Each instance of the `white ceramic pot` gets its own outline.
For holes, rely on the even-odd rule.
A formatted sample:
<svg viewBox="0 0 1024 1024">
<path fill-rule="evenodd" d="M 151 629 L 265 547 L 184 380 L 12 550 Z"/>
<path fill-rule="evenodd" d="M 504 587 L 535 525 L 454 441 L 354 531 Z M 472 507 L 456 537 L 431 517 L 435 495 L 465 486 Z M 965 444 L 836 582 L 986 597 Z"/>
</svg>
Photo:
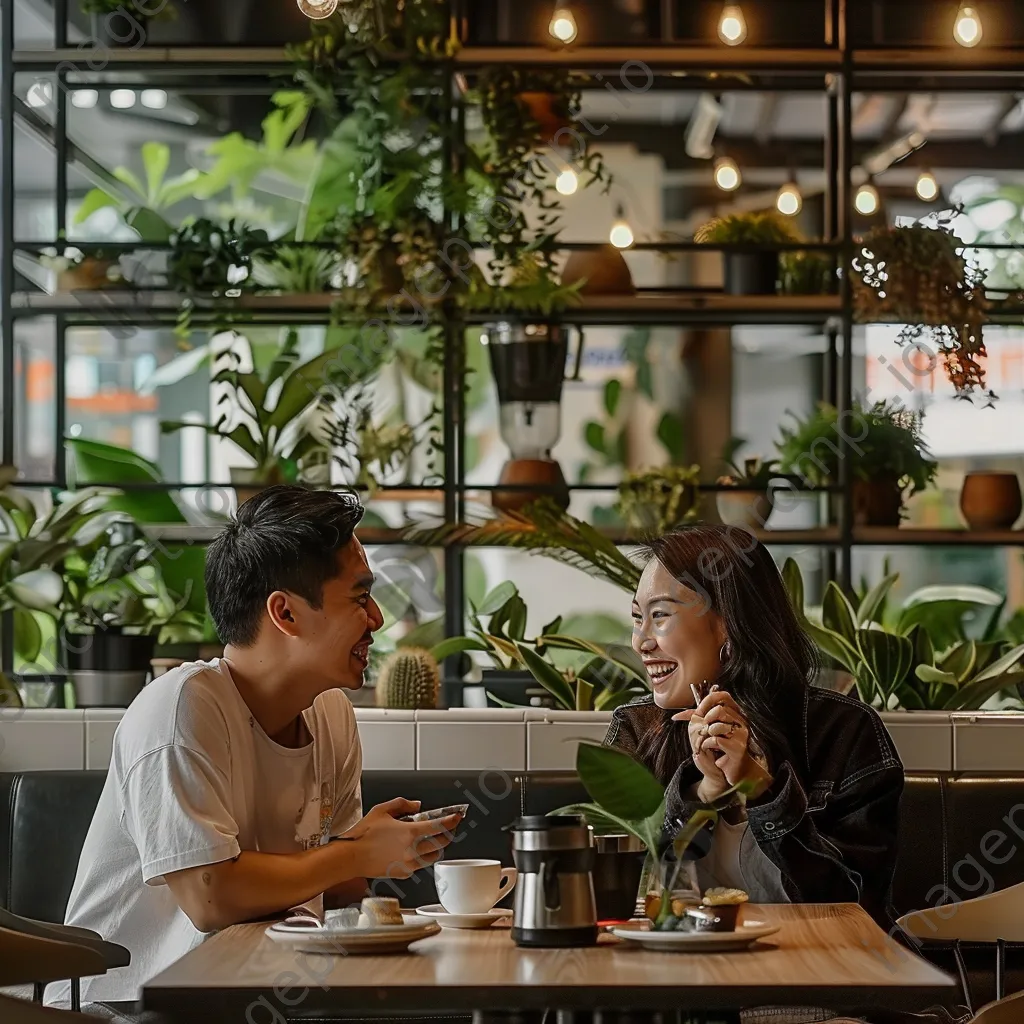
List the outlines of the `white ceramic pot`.
<svg viewBox="0 0 1024 1024">
<path fill-rule="evenodd" d="M 725 525 L 743 527 L 754 530 L 765 528 L 773 510 L 773 498 L 767 491 L 732 489 L 717 492 L 717 507 L 720 518 Z"/>
</svg>

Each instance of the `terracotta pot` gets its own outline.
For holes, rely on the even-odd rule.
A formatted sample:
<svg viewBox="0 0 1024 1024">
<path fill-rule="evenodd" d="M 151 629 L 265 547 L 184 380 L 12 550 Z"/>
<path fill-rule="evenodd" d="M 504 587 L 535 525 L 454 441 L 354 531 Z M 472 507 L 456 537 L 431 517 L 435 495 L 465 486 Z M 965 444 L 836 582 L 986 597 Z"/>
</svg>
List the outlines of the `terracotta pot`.
<svg viewBox="0 0 1024 1024">
<path fill-rule="evenodd" d="M 574 251 L 568 260 L 562 274 L 562 285 L 571 286 L 580 281 L 584 282 L 579 291 L 580 295 L 634 296 L 636 290 L 629 267 L 620 250 L 611 244 L 606 244 L 597 249 Z"/>
<path fill-rule="evenodd" d="M 554 140 L 560 130 L 571 127 L 571 119 L 564 112 L 560 112 L 556 104 L 556 94 L 543 92 L 524 92 L 519 94 L 519 98 L 526 107 L 530 115 L 540 126 L 540 132 L 546 142 Z"/>
<path fill-rule="evenodd" d="M 104 290 L 119 286 L 119 282 L 114 282 L 109 279 L 108 272 L 118 265 L 118 261 L 87 257 L 79 264 L 59 273 L 57 280 L 58 291 L 64 292 L 86 290 Z"/>
<path fill-rule="evenodd" d="M 854 525 L 861 526 L 896 527 L 900 526 L 903 503 L 902 491 L 896 478 L 881 478 L 874 480 L 854 480 L 853 485 L 853 511 Z"/>
<path fill-rule="evenodd" d="M 718 492 L 716 498 L 717 509 L 722 523 L 729 526 L 743 527 L 753 530 L 764 529 L 773 511 L 773 497 L 766 491 L 731 489 Z"/>
<path fill-rule="evenodd" d="M 532 503 L 542 499 L 551 499 L 564 510 L 570 505 L 568 487 L 560 465 L 552 460 L 520 459 L 506 462 L 498 483 L 524 488 L 506 491 L 497 490 L 493 493 L 492 504 L 497 509 L 508 512 L 515 512 Z"/>
<path fill-rule="evenodd" d="M 1017 474 L 1010 472 L 980 472 L 967 474 L 960 497 L 961 513 L 971 530 L 999 530 L 1012 528 L 1022 513 L 1022 494 Z"/>
</svg>

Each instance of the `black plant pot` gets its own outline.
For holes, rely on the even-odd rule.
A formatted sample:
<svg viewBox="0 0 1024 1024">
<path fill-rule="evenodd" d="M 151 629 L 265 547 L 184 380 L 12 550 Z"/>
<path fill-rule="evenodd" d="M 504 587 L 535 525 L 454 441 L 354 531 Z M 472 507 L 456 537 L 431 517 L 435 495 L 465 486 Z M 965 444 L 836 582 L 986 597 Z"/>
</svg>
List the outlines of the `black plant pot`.
<svg viewBox="0 0 1024 1024">
<path fill-rule="evenodd" d="M 766 253 L 724 253 L 724 262 L 725 293 L 732 295 L 776 295 L 779 273 L 779 258 L 776 252 Z"/>
<path fill-rule="evenodd" d="M 105 707 L 126 708 L 142 690 L 149 674 L 156 642 L 156 636 L 127 635 L 111 630 L 90 634 L 72 634 L 65 637 L 65 663 L 75 685 L 76 705 L 83 708 Z"/>
<path fill-rule="evenodd" d="M 624 837 L 598 837 L 594 868 L 592 874 L 598 922 L 628 920 L 635 915 L 638 893 L 647 851 L 631 849 L 635 842 Z M 614 845 L 628 846 L 624 851 L 612 849 Z"/>
</svg>

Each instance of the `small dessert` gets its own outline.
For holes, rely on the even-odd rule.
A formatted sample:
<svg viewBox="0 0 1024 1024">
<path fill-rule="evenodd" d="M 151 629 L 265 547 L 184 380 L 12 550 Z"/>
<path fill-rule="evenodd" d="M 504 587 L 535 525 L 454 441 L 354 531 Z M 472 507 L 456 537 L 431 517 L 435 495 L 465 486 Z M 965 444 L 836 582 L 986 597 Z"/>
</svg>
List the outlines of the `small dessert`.
<svg viewBox="0 0 1024 1024">
<path fill-rule="evenodd" d="M 402 925 L 404 921 L 398 899 L 377 897 L 375 898 L 364 898 L 361 904 L 360 927 L 376 927 L 384 925 Z M 366 921 L 365 926 L 363 922 L 364 917 Z"/>
<path fill-rule="evenodd" d="M 725 888 L 711 888 L 704 895 L 701 906 L 688 909 L 687 914 L 693 919 L 697 929 L 702 930 L 723 932 L 735 930 L 740 907 L 749 900 L 748 894 L 742 890 Z"/>
</svg>

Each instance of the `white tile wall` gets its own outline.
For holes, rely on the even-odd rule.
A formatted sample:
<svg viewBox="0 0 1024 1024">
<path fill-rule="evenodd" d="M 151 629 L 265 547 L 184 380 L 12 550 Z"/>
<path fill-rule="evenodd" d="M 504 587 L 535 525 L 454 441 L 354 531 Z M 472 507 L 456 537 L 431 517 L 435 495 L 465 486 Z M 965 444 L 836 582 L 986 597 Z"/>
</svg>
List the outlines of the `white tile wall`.
<svg viewBox="0 0 1024 1024">
<path fill-rule="evenodd" d="M 952 717 L 953 725 L 953 766 L 955 771 L 1001 771 L 1016 772 L 1024 770 L 1024 714 L 1004 713 L 954 713 Z"/>
<path fill-rule="evenodd" d="M 362 746 L 364 770 L 416 770 L 416 731 L 415 712 L 383 709 L 356 709 L 358 729 Z"/>
<path fill-rule="evenodd" d="M 531 771 L 571 771 L 575 770 L 576 754 L 579 740 L 586 739 L 598 742 L 603 740 L 612 717 L 610 712 L 595 712 L 587 713 L 530 709 L 526 713 L 527 769 Z"/>
<path fill-rule="evenodd" d="M 417 770 L 470 771 L 490 769 L 521 771 L 526 769 L 526 747 L 525 710 L 497 709 L 482 710 L 470 709 L 453 709 L 449 711 L 416 711 L 417 741 Z"/>
<path fill-rule="evenodd" d="M 84 747 L 84 711 L 28 709 L 13 708 L 0 711 L 0 771 L 69 770 L 80 770 L 85 766 Z"/>
<path fill-rule="evenodd" d="M 125 711 L 113 709 L 86 709 L 84 715 L 85 768 L 89 770 L 105 770 L 109 767 L 115 730 L 123 717 Z"/>
<path fill-rule="evenodd" d="M 952 771 L 954 766 L 953 747 L 953 726 L 948 712 L 888 712 L 881 716 L 897 749 L 906 771 Z"/>
</svg>

